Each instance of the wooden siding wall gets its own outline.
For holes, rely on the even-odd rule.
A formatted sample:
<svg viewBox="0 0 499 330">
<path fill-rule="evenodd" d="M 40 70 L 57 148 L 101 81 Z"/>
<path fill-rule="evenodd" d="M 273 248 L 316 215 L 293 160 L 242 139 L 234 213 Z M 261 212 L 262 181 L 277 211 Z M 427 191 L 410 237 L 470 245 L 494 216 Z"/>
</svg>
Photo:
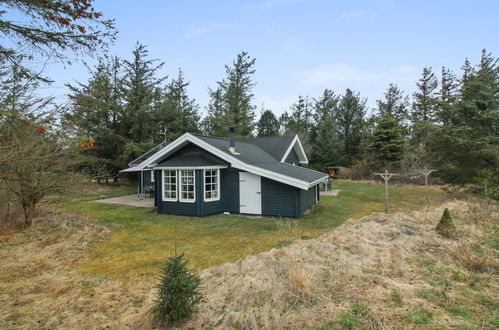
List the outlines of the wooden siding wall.
<svg viewBox="0 0 499 330">
<path fill-rule="evenodd" d="M 298 215 L 297 205 L 299 205 L 299 189 L 279 182 L 262 177 L 261 179 L 262 209 L 262 215 L 289 217 L 297 217 Z"/>
<path fill-rule="evenodd" d="M 300 216 L 316 202 L 317 186 L 313 186 L 315 187 L 311 187 L 308 191 L 302 190 L 300 190 L 300 204 L 299 202 L 300 209 L 298 214 Z"/>
</svg>

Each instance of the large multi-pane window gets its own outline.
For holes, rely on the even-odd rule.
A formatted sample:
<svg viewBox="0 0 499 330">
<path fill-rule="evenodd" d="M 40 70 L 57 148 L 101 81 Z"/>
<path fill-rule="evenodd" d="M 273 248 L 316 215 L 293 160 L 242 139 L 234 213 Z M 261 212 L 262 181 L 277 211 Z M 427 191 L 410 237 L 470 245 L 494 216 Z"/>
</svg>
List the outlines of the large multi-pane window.
<svg viewBox="0 0 499 330">
<path fill-rule="evenodd" d="M 164 185 L 163 194 L 163 200 L 173 201 L 177 201 L 177 171 L 175 170 L 164 170 L 163 173 L 163 181 Z"/>
<path fill-rule="evenodd" d="M 220 188 L 219 175 L 219 171 L 220 170 L 217 169 L 213 170 L 205 170 L 204 173 L 204 200 L 206 201 L 210 201 L 219 200 L 220 198 Z"/>
<path fill-rule="evenodd" d="M 194 202 L 195 200 L 195 179 L 194 170 L 180 170 L 180 201 L 185 202 Z"/>
</svg>

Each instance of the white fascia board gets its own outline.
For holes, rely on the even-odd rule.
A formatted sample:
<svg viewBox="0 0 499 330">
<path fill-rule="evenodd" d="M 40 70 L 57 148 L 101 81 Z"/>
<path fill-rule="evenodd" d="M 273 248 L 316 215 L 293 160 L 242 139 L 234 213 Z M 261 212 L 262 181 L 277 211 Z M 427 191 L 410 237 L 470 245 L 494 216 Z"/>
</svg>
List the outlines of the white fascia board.
<svg viewBox="0 0 499 330">
<path fill-rule="evenodd" d="M 154 167 L 154 170 L 195 170 L 199 169 L 202 170 L 207 169 L 205 170 L 216 169 L 224 169 L 229 167 L 226 165 L 217 165 L 215 166 L 170 166 L 158 167 Z"/>
<path fill-rule="evenodd" d="M 298 135 L 295 135 L 295 137 L 289 146 L 286 152 L 282 158 L 280 163 L 284 163 L 290 152 L 294 149 L 296 144 L 298 145 L 297 152 L 301 164 L 308 164 L 308 159 L 302 145 Z"/>
<path fill-rule="evenodd" d="M 137 167 L 144 168 L 152 164 L 168 152 L 179 146 L 187 140 L 188 135 L 191 135 L 188 133 L 187 132 L 164 148 L 160 150 L 144 161 L 138 165 L 137 166 Z"/>
<path fill-rule="evenodd" d="M 243 170 L 277 181 L 302 189 L 309 189 L 309 182 L 290 177 L 282 174 L 266 170 L 256 166 L 250 165 L 228 154 L 198 138 L 189 133 L 186 133 L 139 165 L 139 167 L 145 167 L 159 159 L 170 151 L 181 145 L 185 142 L 190 142 L 208 151 L 222 159 L 232 164 L 232 167 Z"/>
</svg>

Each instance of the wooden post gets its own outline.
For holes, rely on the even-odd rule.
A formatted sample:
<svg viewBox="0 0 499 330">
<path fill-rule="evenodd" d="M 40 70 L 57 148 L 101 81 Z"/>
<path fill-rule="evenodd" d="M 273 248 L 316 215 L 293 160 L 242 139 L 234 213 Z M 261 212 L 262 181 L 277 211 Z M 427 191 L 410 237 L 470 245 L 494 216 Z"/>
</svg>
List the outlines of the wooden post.
<svg viewBox="0 0 499 330">
<path fill-rule="evenodd" d="M 375 173 L 373 174 L 381 176 L 384 179 L 385 183 L 385 195 L 384 212 L 387 213 L 388 213 L 388 183 L 390 178 L 394 176 L 396 176 L 399 174 L 392 173 L 388 173 L 388 172 L 385 168 L 385 172 L 383 173 Z"/>
<path fill-rule="evenodd" d="M 431 173 L 435 171 L 436 170 L 430 170 L 426 169 L 420 172 L 425 176 L 425 202 L 427 208 L 429 205 L 428 185 L 428 177 Z"/>
</svg>

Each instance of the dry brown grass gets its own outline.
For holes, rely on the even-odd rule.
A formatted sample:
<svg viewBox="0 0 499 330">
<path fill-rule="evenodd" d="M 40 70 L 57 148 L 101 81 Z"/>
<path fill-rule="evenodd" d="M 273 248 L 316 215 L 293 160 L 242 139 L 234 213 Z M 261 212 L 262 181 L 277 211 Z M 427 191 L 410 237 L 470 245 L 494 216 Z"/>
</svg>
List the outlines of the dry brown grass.
<svg viewBox="0 0 499 330">
<path fill-rule="evenodd" d="M 471 213 L 476 214 L 476 202 L 457 201 L 434 208 L 406 214 L 374 214 L 358 219 L 351 219 L 340 227 L 315 239 L 295 241 L 287 246 L 201 271 L 204 298 L 196 315 L 181 328 L 259 329 L 322 328 L 409 328 L 430 326 L 443 327 L 492 327 L 498 299 L 497 252 L 489 244 L 490 235 L 497 230 L 497 208 L 492 206 L 480 217 L 470 217 Z M 82 217 L 49 213 L 37 221 L 34 227 L 22 232 L 5 231 L 0 238 L 0 328 L 30 329 L 35 328 L 123 328 L 146 329 L 153 328 L 148 313 L 154 297 L 154 283 L 148 280 L 113 280 L 103 275 L 85 275 L 73 270 L 90 257 L 91 246 L 109 236 L 109 229 Z M 457 240 L 441 238 L 434 230 L 445 206 L 451 210 L 457 229 Z M 283 236 L 285 241 L 294 234 L 291 224 Z M 480 258 L 486 258 L 485 268 L 480 266 Z"/>
<path fill-rule="evenodd" d="M 425 218 L 425 210 L 407 214 L 374 214 L 355 220 L 350 220 L 339 228 L 316 239 L 296 242 L 288 246 L 245 258 L 236 263 L 230 263 L 204 270 L 202 274 L 205 299 L 194 319 L 184 326 L 257 329 L 315 328 L 321 325 L 324 329 L 341 327 L 350 328 L 392 328 L 415 327 L 430 324 L 443 327 L 482 325 L 491 327 L 494 312 L 474 300 L 478 296 L 493 300 L 498 298 L 497 273 L 478 273 L 478 258 L 484 257 L 491 261 L 497 252 L 482 245 L 482 256 L 474 255 L 470 244 L 469 258 L 466 262 L 474 265 L 471 269 L 455 258 L 453 251 L 460 250 L 464 242 L 480 242 L 491 233 L 495 218 L 483 218 L 480 225 L 467 217 L 470 208 L 467 202 L 452 202 L 430 210 Z M 446 206 L 452 211 L 459 231 L 459 241 L 445 239 L 436 234 L 434 228 Z M 467 279 L 477 279 L 488 284 L 485 290 L 472 293 L 471 297 L 467 297 Z M 461 303 L 475 316 L 466 319 L 450 314 L 446 309 Z M 490 215 L 497 217 L 497 212 Z"/>
<path fill-rule="evenodd" d="M 17 232 L 12 229 L 1 233 L 0 242 L 0 328 L 5 329 L 63 328 L 91 328 L 121 325 L 123 314 L 136 315 L 151 290 L 150 284 L 141 282 L 128 283 L 110 280 L 103 276 L 88 276 L 75 272 L 74 268 L 88 257 L 91 245 L 107 237 L 109 229 L 79 216 L 54 213 L 46 213 L 36 221 L 33 227 L 26 230 Z"/>
</svg>

